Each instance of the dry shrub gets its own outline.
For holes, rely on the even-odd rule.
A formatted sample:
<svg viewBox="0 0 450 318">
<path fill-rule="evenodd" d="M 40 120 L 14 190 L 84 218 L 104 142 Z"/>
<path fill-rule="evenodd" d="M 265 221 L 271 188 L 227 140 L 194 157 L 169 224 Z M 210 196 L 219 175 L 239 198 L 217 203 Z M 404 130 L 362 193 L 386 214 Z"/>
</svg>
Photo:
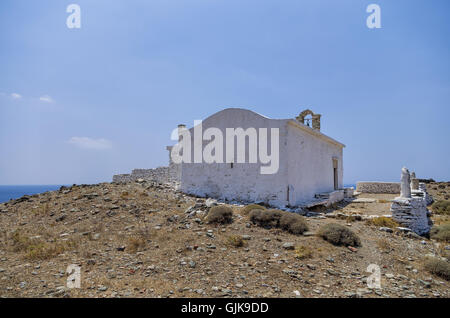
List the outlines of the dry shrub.
<svg viewBox="0 0 450 318">
<path fill-rule="evenodd" d="M 279 222 L 283 212 L 279 210 L 272 209 L 268 210 L 264 210 L 259 209 L 255 210 L 250 211 L 250 219 L 253 223 L 265 228 L 269 229 L 270 228 L 275 228 L 279 227 Z"/>
<path fill-rule="evenodd" d="M 319 227 L 318 235 L 327 241 L 335 245 L 354 246 L 361 246 L 361 242 L 359 237 L 352 231 L 346 227 L 336 223 L 331 223 L 324 225 L 320 229 Z"/>
<path fill-rule="evenodd" d="M 23 234 L 18 230 L 17 230 L 13 232 L 11 237 L 11 241 L 13 245 L 13 251 L 15 252 L 19 252 L 27 250 L 28 247 L 33 244 L 33 240 Z"/>
<path fill-rule="evenodd" d="M 426 259 L 424 264 L 424 268 L 431 273 L 443 278 L 447 280 L 450 280 L 450 263 L 446 261 L 437 258 L 431 257 L 430 257 Z"/>
<path fill-rule="evenodd" d="M 56 256 L 65 252 L 73 249 L 77 247 L 78 243 L 72 240 L 66 241 L 53 243 L 41 242 L 37 244 L 30 246 L 27 251 L 26 258 L 33 260 L 37 259 L 42 260 L 48 259 Z"/>
<path fill-rule="evenodd" d="M 448 200 L 441 200 L 434 202 L 431 206 L 432 211 L 437 214 L 450 215 L 450 201 Z"/>
<path fill-rule="evenodd" d="M 233 212 L 231 208 L 227 206 L 223 205 L 218 205 L 220 206 L 215 206 L 210 209 L 208 214 L 205 220 L 209 223 L 214 223 L 225 224 L 232 223 L 232 216 Z"/>
<path fill-rule="evenodd" d="M 32 260 L 42 260 L 49 259 L 67 251 L 75 248 L 78 246 L 78 242 L 74 240 L 59 241 L 51 242 L 47 242 L 41 239 L 32 239 L 22 234 L 20 231 L 17 230 L 12 233 L 11 241 L 13 245 L 13 251 L 18 252 L 25 252 L 25 258 Z"/>
<path fill-rule="evenodd" d="M 370 225 L 374 225 L 380 227 L 386 227 L 394 229 L 400 226 L 397 222 L 392 219 L 393 218 L 388 217 L 380 216 L 382 217 L 377 217 L 367 220 L 367 224 Z"/>
<path fill-rule="evenodd" d="M 358 219 L 359 218 L 353 215 L 347 215 L 345 218 L 345 219 L 347 223 L 351 223 L 357 221 Z"/>
<path fill-rule="evenodd" d="M 450 242 L 450 223 L 446 223 L 439 226 L 433 226 L 430 232 L 430 236 L 431 238 L 439 241 Z"/>
<path fill-rule="evenodd" d="M 385 252 L 389 252 L 394 249 L 393 248 L 393 247 L 390 241 L 390 240 L 383 238 L 378 240 L 377 241 L 377 245 L 379 249 Z"/>
<path fill-rule="evenodd" d="M 243 215 L 246 215 L 250 213 L 253 210 L 265 210 L 267 209 L 263 206 L 256 204 L 251 204 L 246 206 L 239 212 Z"/>
<path fill-rule="evenodd" d="M 301 245 L 303 246 L 297 246 L 295 249 L 295 257 L 300 260 L 305 259 L 312 257 L 312 251 L 309 247 L 305 246 Z"/>
<path fill-rule="evenodd" d="M 280 228 L 285 231 L 289 232 L 293 234 L 302 234 L 309 229 L 303 217 L 297 214 L 282 211 L 273 209 L 269 210 L 259 210 L 252 210 L 250 213 L 250 219 L 253 223 L 265 228 Z"/>
<path fill-rule="evenodd" d="M 235 247 L 241 247 L 245 245 L 245 242 L 242 236 L 240 235 L 230 235 L 229 237 L 228 235 L 227 242 L 228 244 Z"/>
<path fill-rule="evenodd" d="M 130 253 L 135 253 L 144 249 L 146 242 L 144 238 L 136 236 L 133 236 L 128 239 L 128 244 L 126 248 L 126 251 Z"/>
<path fill-rule="evenodd" d="M 280 219 L 280 228 L 290 233 L 295 234 L 302 234 L 308 230 L 308 227 L 304 218 L 301 216 L 297 214 L 286 212 L 285 211 Z"/>
</svg>

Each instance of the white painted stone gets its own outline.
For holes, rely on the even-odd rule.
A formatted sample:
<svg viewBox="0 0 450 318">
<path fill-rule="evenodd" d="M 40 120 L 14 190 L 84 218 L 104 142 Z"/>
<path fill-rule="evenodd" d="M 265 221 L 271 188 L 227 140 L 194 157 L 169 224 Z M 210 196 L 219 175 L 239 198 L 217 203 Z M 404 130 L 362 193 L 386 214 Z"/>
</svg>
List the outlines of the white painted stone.
<svg viewBox="0 0 450 318">
<path fill-rule="evenodd" d="M 370 198 L 358 198 L 350 201 L 353 203 L 375 203 L 376 201 L 376 199 Z"/>
<path fill-rule="evenodd" d="M 405 167 L 402 168 L 400 187 L 401 187 L 400 197 L 403 198 L 411 198 L 410 175 L 408 169 Z"/>
<path fill-rule="evenodd" d="M 413 190 L 411 196 L 411 190 L 410 186 L 409 173 L 407 169 L 403 167 L 402 171 L 401 190 L 401 196 L 394 199 L 391 205 L 392 218 L 404 227 L 409 229 L 419 235 L 425 235 L 429 232 L 432 225 L 430 217 L 430 213 L 427 209 L 427 194 L 424 186 L 421 186 L 422 190 Z"/>
</svg>

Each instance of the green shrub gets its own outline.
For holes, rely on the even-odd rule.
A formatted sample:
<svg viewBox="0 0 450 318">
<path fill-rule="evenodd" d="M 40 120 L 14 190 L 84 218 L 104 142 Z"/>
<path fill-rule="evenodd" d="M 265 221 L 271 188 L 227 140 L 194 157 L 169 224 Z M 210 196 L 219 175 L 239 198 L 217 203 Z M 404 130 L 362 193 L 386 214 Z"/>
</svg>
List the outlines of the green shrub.
<svg viewBox="0 0 450 318">
<path fill-rule="evenodd" d="M 439 226 L 433 226 L 430 232 L 430 237 L 433 239 L 440 241 L 450 242 L 450 223 L 446 223 Z"/>
<path fill-rule="evenodd" d="M 218 206 L 214 206 L 210 209 L 208 214 L 205 220 L 209 223 L 218 223 L 223 224 L 232 223 L 232 218 L 233 210 L 229 207 L 224 205 L 220 205 Z"/>
<path fill-rule="evenodd" d="M 433 212 L 437 214 L 439 214 L 450 215 L 450 201 L 448 200 L 440 200 L 435 202 L 434 202 L 431 207 Z"/>
<path fill-rule="evenodd" d="M 424 268 L 431 273 L 443 278 L 447 280 L 450 280 L 450 263 L 446 261 L 437 258 L 431 257 L 430 257 L 425 260 Z"/>
<path fill-rule="evenodd" d="M 240 211 L 242 215 L 246 215 L 250 213 L 252 210 L 261 209 L 259 210 L 263 210 L 267 209 L 263 206 L 256 204 L 251 204 L 246 206 Z"/>
<path fill-rule="evenodd" d="M 353 247 L 357 246 L 361 246 L 361 242 L 359 237 L 352 231 L 346 227 L 336 223 L 329 223 L 319 228 L 318 235 L 327 241 L 335 245 L 353 246 Z"/>
<path fill-rule="evenodd" d="M 285 231 L 289 232 L 293 234 L 302 234 L 308 230 L 307 224 L 302 216 L 290 212 L 286 212 L 274 209 L 266 210 L 257 209 L 250 212 L 250 219 L 253 223 L 265 228 L 280 228 Z"/>
</svg>

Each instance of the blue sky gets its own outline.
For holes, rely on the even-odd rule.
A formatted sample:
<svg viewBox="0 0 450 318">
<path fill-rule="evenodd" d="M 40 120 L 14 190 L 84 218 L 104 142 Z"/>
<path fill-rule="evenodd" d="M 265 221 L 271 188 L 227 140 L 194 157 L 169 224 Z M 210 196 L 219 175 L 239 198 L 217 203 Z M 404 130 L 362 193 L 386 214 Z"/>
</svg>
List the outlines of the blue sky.
<svg viewBox="0 0 450 318">
<path fill-rule="evenodd" d="M 0 184 L 65 184 L 110 181 L 113 174 L 129 172 L 132 168 L 149 168 L 167 164 L 166 145 L 171 144 L 170 133 L 180 122 L 192 126 L 194 119 L 202 119 L 226 107 L 247 108 L 272 118 L 292 118 L 308 107 L 322 115 L 322 132 L 346 144 L 344 155 L 344 183 L 353 183 L 359 180 L 399 180 L 401 168 L 404 164 L 420 176 L 450 181 L 449 148 L 450 122 L 450 19 L 450 1 L 446 0 L 371 0 L 270 0 L 135 0 L 121 1 L 99 0 L 2 0 L 0 6 Z M 368 29 L 366 7 L 372 3 L 380 4 L 382 29 Z M 81 6 L 81 29 L 68 29 L 66 8 L 71 2 Z"/>
</svg>

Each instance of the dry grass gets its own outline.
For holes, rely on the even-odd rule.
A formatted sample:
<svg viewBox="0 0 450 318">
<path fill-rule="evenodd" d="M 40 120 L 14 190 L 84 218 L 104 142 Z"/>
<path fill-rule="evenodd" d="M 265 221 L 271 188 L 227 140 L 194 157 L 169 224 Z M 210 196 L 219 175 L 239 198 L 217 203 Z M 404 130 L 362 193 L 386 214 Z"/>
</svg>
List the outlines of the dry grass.
<svg viewBox="0 0 450 318">
<path fill-rule="evenodd" d="M 433 226 L 433 227 L 430 232 L 430 236 L 431 238 L 439 241 L 450 242 L 450 223 L 446 223 L 438 226 Z"/>
<path fill-rule="evenodd" d="M 448 200 L 441 200 L 434 202 L 431 206 L 431 208 L 433 212 L 434 213 L 442 215 L 450 215 L 450 201 Z"/>
<path fill-rule="evenodd" d="M 50 208 L 48 203 L 46 203 L 41 205 L 35 209 L 33 209 L 34 214 L 38 216 L 48 216 L 50 213 Z"/>
<path fill-rule="evenodd" d="M 433 274 L 443 278 L 447 280 L 450 280 L 450 263 L 446 261 L 436 258 L 435 258 L 430 257 L 425 260 L 424 267 L 426 270 Z"/>
<path fill-rule="evenodd" d="M 297 246 L 295 249 L 295 257 L 300 260 L 311 258 L 313 254 L 311 248 L 301 245 L 303 246 Z"/>
<path fill-rule="evenodd" d="M 35 260 L 43 260 L 52 258 L 67 251 L 75 249 L 80 243 L 74 239 L 57 241 L 56 240 L 49 242 L 45 241 L 40 238 L 31 238 L 21 233 L 21 232 L 17 230 L 12 233 L 11 239 L 13 252 L 24 253 L 26 259 Z"/>
<path fill-rule="evenodd" d="M 379 227 L 386 227 L 394 229 L 400 226 L 398 223 L 391 218 L 382 216 L 381 217 L 377 217 L 369 219 L 366 223 L 369 225 L 373 225 Z"/>
<path fill-rule="evenodd" d="M 377 241 L 377 247 L 382 251 L 387 253 L 393 251 L 394 249 L 390 240 L 383 238 L 378 240 Z"/>
<path fill-rule="evenodd" d="M 126 251 L 130 253 L 135 253 L 144 249 L 146 245 L 146 241 L 143 237 L 137 236 L 133 236 L 128 239 L 128 244 L 126 248 Z"/>
<path fill-rule="evenodd" d="M 352 215 L 347 215 L 345 218 L 345 219 L 347 223 L 351 223 L 356 221 L 359 219 L 356 216 Z"/>
<path fill-rule="evenodd" d="M 329 223 L 322 226 L 318 231 L 318 235 L 327 241 L 335 245 L 353 246 L 353 247 L 357 246 L 361 246 L 361 242 L 359 237 L 352 231 L 346 227 L 336 223 Z"/>
<path fill-rule="evenodd" d="M 241 235 L 231 235 L 227 237 L 227 244 L 234 247 L 242 247 L 245 245 L 245 241 Z"/>
<path fill-rule="evenodd" d="M 261 210 L 265 210 L 267 209 L 263 206 L 256 204 L 250 204 L 241 209 L 240 212 L 242 215 L 246 215 L 250 213 L 253 210 L 257 210 L 257 209 Z"/>
</svg>

